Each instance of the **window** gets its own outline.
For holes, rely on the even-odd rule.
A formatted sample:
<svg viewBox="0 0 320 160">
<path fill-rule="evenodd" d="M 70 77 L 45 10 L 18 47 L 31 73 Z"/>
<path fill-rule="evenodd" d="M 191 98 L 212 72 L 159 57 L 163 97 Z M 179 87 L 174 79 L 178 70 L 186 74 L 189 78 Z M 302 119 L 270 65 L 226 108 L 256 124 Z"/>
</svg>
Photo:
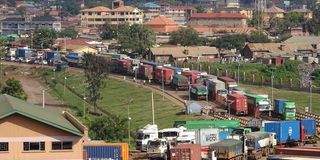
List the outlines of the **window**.
<svg viewBox="0 0 320 160">
<path fill-rule="evenodd" d="M 101 12 L 97 12 L 97 15 L 101 15 Z"/>
<path fill-rule="evenodd" d="M 66 141 L 64 142 L 52 142 L 52 150 L 71 150 L 72 148 L 72 142 L 70 141 Z"/>
<path fill-rule="evenodd" d="M 45 149 L 45 142 L 24 142 L 23 145 L 23 150 L 26 151 L 44 151 Z"/>
<path fill-rule="evenodd" d="M 8 142 L 0 142 L 0 152 L 3 151 L 9 151 L 8 145 L 9 146 Z"/>
</svg>

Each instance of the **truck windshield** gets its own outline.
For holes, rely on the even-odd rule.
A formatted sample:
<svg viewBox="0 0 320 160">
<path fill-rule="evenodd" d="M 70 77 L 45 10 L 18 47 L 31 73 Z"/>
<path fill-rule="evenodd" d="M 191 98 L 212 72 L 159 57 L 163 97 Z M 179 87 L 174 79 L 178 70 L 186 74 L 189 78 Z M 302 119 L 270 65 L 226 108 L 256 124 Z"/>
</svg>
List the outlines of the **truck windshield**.
<svg viewBox="0 0 320 160">
<path fill-rule="evenodd" d="M 247 140 L 246 142 L 246 146 L 249 147 L 255 148 L 255 141 L 253 140 Z"/>
<path fill-rule="evenodd" d="M 137 135 L 137 139 L 143 139 L 144 135 L 143 133 L 138 133 Z"/>
<path fill-rule="evenodd" d="M 178 135 L 178 133 L 176 132 L 159 132 L 159 138 L 173 137 L 177 137 Z"/>
<path fill-rule="evenodd" d="M 160 141 L 150 141 L 149 144 L 149 146 L 160 146 Z"/>
<path fill-rule="evenodd" d="M 259 107 L 260 110 L 270 110 L 271 108 L 272 107 L 268 104 L 260 104 Z"/>
<path fill-rule="evenodd" d="M 286 112 L 295 113 L 296 111 L 296 109 L 294 108 L 286 108 Z"/>
</svg>

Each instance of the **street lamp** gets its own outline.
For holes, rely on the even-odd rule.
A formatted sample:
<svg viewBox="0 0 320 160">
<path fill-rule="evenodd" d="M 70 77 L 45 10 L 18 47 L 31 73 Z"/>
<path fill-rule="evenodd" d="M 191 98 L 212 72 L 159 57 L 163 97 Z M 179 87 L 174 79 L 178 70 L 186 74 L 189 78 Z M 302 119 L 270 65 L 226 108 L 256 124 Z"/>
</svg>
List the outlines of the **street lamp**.
<svg viewBox="0 0 320 160">
<path fill-rule="evenodd" d="M 128 143 L 130 147 L 130 139 L 131 141 L 130 132 L 131 128 L 130 123 L 131 119 L 130 114 L 130 103 L 134 102 L 133 101 L 133 99 L 131 98 L 128 103 L 127 118 L 128 116 Z"/>
<path fill-rule="evenodd" d="M 66 82 L 67 78 L 65 74 L 64 81 L 64 96 L 65 94 L 66 86 Z"/>
<path fill-rule="evenodd" d="M 273 92 L 274 84 L 273 80 L 274 78 L 274 71 L 272 70 L 274 70 L 272 67 L 271 72 L 271 103 L 273 108 L 274 104 L 274 90 Z"/>
<path fill-rule="evenodd" d="M 56 69 L 55 68 L 53 69 L 54 75 L 54 80 L 56 78 L 56 74 L 55 73 Z"/>
<path fill-rule="evenodd" d="M 188 91 L 189 101 L 191 101 L 191 93 L 190 95 L 191 85 L 189 81 L 188 83 Z"/>
<path fill-rule="evenodd" d="M 84 97 L 83 98 L 83 118 L 85 118 L 86 108 L 85 109 L 86 105 L 85 107 L 86 99 L 88 98 Z"/>
<path fill-rule="evenodd" d="M 162 97 L 164 101 L 164 75 L 162 74 L 164 74 L 163 71 L 164 70 L 161 70 L 162 80 Z"/>
<path fill-rule="evenodd" d="M 239 81 L 240 77 L 239 78 L 240 73 L 239 70 L 240 66 L 240 62 L 238 62 L 238 66 L 237 75 L 238 86 L 239 85 Z"/>
<path fill-rule="evenodd" d="M 312 81 L 310 76 L 309 85 L 310 85 L 309 88 L 310 93 L 309 94 L 309 110 L 308 108 L 309 113 L 312 113 Z"/>
</svg>

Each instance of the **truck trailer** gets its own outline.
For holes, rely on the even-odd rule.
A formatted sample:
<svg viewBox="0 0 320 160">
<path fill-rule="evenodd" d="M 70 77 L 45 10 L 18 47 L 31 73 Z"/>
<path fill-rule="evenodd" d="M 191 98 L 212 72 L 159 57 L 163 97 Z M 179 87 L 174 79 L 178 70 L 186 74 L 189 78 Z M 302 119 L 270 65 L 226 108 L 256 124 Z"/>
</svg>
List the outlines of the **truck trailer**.
<svg viewBox="0 0 320 160">
<path fill-rule="evenodd" d="M 187 77 L 183 76 L 184 75 L 175 74 L 175 76 L 174 74 L 172 78 L 172 82 L 171 84 L 173 89 L 180 90 L 187 90 L 189 86 L 189 82 Z"/>
</svg>

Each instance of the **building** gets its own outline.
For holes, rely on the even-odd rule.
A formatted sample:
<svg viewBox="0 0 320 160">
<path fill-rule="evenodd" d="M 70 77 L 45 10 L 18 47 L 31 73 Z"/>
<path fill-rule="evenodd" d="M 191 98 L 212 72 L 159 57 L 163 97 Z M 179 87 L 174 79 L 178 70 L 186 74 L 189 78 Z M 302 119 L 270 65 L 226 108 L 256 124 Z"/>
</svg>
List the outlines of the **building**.
<svg viewBox="0 0 320 160">
<path fill-rule="evenodd" d="M 116 25 L 124 23 L 128 23 L 129 25 L 136 24 L 142 24 L 143 22 L 144 15 L 142 11 L 135 7 L 128 6 L 124 6 L 123 2 L 118 0 L 113 2 L 112 6 L 113 6 L 111 10 L 107 7 L 102 6 L 98 6 L 93 8 L 81 10 L 81 26 L 85 27 L 94 28 L 100 27 L 106 23 L 110 23 L 111 24 Z"/>
<path fill-rule="evenodd" d="M 302 9 L 294 9 L 289 12 L 294 12 L 303 14 L 305 19 L 312 19 L 313 15 L 312 11 L 308 9 L 304 8 L 300 8 Z"/>
<path fill-rule="evenodd" d="M 165 16 L 168 17 L 172 18 L 173 20 L 181 25 L 182 25 L 186 24 L 187 20 L 192 16 L 192 14 L 196 12 L 196 8 L 193 6 L 178 6 L 168 5 L 162 4 L 161 7 L 160 11 L 161 10 L 160 14 Z"/>
<path fill-rule="evenodd" d="M 218 27 L 247 27 L 247 21 L 246 17 L 239 13 L 196 13 L 192 15 L 188 24 L 189 25 L 193 27 L 195 26 L 199 26 Z"/>
<path fill-rule="evenodd" d="M 156 32 L 161 32 L 163 33 L 175 31 L 179 29 L 179 27 L 178 23 L 177 23 L 170 18 L 168 18 L 164 16 L 159 16 L 145 23 L 145 25 L 149 26 L 150 28 Z"/>
<path fill-rule="evenodd" d="M 265 14 L 264 17 L 267 21 L 268 20 L 271 18 L 284 18 L 285 12 L 283 9 L 276 7 L 278 6 L 273 5 L 272 7 L 266 9 L 264 13 Z"/>
<path fill-rule="evenodd" d="M 31 19 L 23 18 L 24 17 L 12 18 L 7 18 L 0 21 L 1 23 L 1 30 L 0 30 L 2 34 L 18 34 L 18 35 L 31 33 L 32 32 L 37 28 L 46 28 L 53 29 L 56 31 L 60 31 L 61 29 L 61 22 L 56 19 L 50 16 L 41 16 L 39 17 L 35 17 Z"/>
<path fill-rule="evenodd" d="M 216 8 L 240 8 L 240 5 L 239 0 L 216 0 L 215 5 L 216 3 Z"/>
<path fill-rule="evenodd" d="M 314 49 L 319 50 L 320 50 L 320 36 L 293 36 L 291 37 L 285 41 L 283 42 L 287 44 L 294 43 L 305 43 L 310 45 L 313 46 Z"/>
<path fill-rule="evenodd" d="M 248 19 L 252 19 L 253 17 L 253 11 L 254 13 L 253 9 L 247 8 L 249 9 L 239 8 L 217 8 L 219 9 L 215 9 L 214 12 L 215 13 L 239 13 L 244 16 L 248 18 Z"/>
<path fill-rule="evenodd" d="M 313 54 L 315 50 L 313 46 L 309 44 L 303 43 L 299 42 L 301 43 L 251 43 L 247 44 L 241 52 L 242 56 L 246 59 L 252 59 L 265 58 L 269 57 L 282 56 L 280 57 L 291 55 L 295 53 L 309 54 Z"/>
<path fill-rule="evenodd" d="M 198 32 L 199 32 L 199 34 L 209 38 L 211 37 L 215 38 L 216 37 L 220 37 L 225 35 L 234 34 L 249 34 L 256 31 L 256 29 L 252 27 L 240 27 L 236 28 L 232 27 L 205 27 L 198 26 L 194 27 L 191 27 Z"/>
<path fill-rule="evenodd" d="M 218 50 L 214 47 L 202 46 L 189 47 L 175 46 L 163 46 L 159 47 L 155 47 L 151 48 L 151 54 L 149 60 L 159 63 L 181 62 L 190 61 L 192 62 L 197 61 L 195 62 L 204 61 L 215 61 L 219 54 Z"/>
<path fill-rule="evenodd" d="M 299 36 L 308 36 L 309 34 L 309 32 L 305 32 L 303 28 L 301 27 L 291 27 L 293 28 L 289 28 L 285 30 L 284 29 L 283 35 L 284 37 Z"/>
<path fill-rule="evenodd" d="M 41 160 L 45 159 L 50 160 L 64 160 L 68 159 L 77 160 L 83 160 L 83 143 L 88 140 L 88 129 L 84 126 L 68 112 L 64 112 L 60 114 L 32 104 L 5 94 L 0 96 L 0 126 L 1 130 L 0 135 L 0 160 L 12 160 L 16 159 L 25 160 L 29 159 L 36 160 Z"/>
<path fill-rule="evenodd" d="M 148 3 L 144 3 L 138 6 L 141 7 L 143 10 L 144 14 L 145 18 L 144 16 L 144 21 L 148 21 L 155 18 L 156 16 L 157 18 L 160 14 L 160 5 L 157 4 L 153 2 L 146 2 Z"/>
</svg>

